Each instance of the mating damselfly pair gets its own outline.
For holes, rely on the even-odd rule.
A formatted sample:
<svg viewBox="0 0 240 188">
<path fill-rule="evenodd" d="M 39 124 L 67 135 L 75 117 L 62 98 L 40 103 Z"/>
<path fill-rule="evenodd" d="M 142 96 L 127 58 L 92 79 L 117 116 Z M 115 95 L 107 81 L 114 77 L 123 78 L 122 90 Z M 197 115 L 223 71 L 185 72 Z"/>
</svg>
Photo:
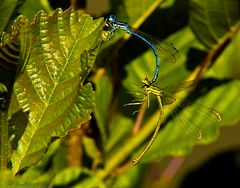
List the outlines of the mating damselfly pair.
<svg viewBox="0 0 240 188">
<path fill-rule="evenodd" d="M 184 90 L 188 89 L 194 85 L 195 81 L 191 81 L 180 84 L 175 87 L 169 86 L 171 87 L 162 88 L 152 85 L 157 80 L 159 71 L 159 64 L 160 60 L 164 60 L 175 63 L 180 54 L 173 44 L 164 40 L 159 40 L 140 31 L 135 29 L 131 28 L 127 23 L 119 21 L 112 15 L 106 20 L 106 25 L 111 28 L 111 34 L 113 35 L 116 29 L 121 29 L 129 34 L 134 36 L 138 38 L 151 48 L 154 54 L 156 61 L 156 65 L 155 72 L 153 78 L 149 81 L 147 78 L 143 80 L 140 92 L 138 93 L 142 97 L 126 105 L 140 105 L 147 102 L 149 107 L 150 95 L 154 95 L 157 99 L 159 107 L 159 116 L 157 124 L 154 132 L 149 142 L 148 143 L 133 162 L 133 165 L 136 165 L 151 146 L 155 140 L 159 131 L 162 122 L 161 120 L 164 114 L 164 106 L 173 104 L 176 100 L 175 94 Z M 192 120 L 186 116 L 179 116 L 174 118 L 181 124 L 192 137 L 200 141 L 202 137 L 202 131 L 200 127 Z M 202 105 L 197 104 L 193 104 L 189 106 L 197 112 L 198 116 L 201 116 L 208 121 L 213 122 L 217 122 L 221 121 L 221 117 L 219 113 L 213 109 Z"/>
</svg>

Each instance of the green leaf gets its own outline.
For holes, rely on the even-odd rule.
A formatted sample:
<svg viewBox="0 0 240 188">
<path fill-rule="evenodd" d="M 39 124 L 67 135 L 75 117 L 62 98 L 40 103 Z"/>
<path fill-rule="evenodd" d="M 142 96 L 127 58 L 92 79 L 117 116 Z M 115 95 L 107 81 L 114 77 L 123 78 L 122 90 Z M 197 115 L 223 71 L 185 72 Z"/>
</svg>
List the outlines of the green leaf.
<svg viewBox="0 0 240 188">
<path fill-rule="evenodd" d="M 70 167 L 72 168 L 68 168 L 64 169 L 59 173 L 55 176 L 51 184 L 52 187 L 64 186 L 68 187 L 83 188 L 81 187 L 87 188 L 91 188 L 95 187 L 102 188 L 106 188 L 105 184 L 99 179 L 90 171 L 87 169 L 81 169 L 77 167 Z"/>
<path fill-rule="evenodd" d="M 1 0 L 0 9 L 0 33 L 2 33 L 6 26 L 7 26 L 10 19 L 18 3 L 18 0 Z"/>
<path fill-rule="evenodd" d="M 93 111 L 95 98 L 91 84 L 82 85 L 93 64 L 93 52 L 98 48 L 101 41 L 100 37 L 100 33 L 104 23 L 102 19 L 94 20 L 89 16 L 80 12 L 76 12 L 70 8 L 64 12 L 59 8 L 50 16 L 41 10 L 36 16 L 34 22 L 31 26 L 30 36 L 32 42 L 30 55 L 25 71 L 17 80 L 14 86 L 14 91 L 21 108 L 24 112 L 28 114 L 29 122 L 24 133 L 19 141 L 17 150 L 13 153 L 12 160 L 14 173 L 23 168 L 33 164 L 41 159 L 49 144 L 52 137 L 58 137 L 65 136 L 70 129 L 77 128 L 83 123 L 91 118 L 90 113 Z"/>
<path fill-rule="evenodd" d="M 94 112 L 97 122 L 101 135 L 104 144 L 105 142 L 106 144 L 107 134 L 107 129 L 106 131 L 108 119 L 109 113 L 109 107 L 112 97 L 112 84 L 109 78 L 110 77 L 104 76 L 102 77 L 96 81 L 96 104 Z"/>
<path fill-rule="evenodd" d="M 140 165 L 142 166 L 138 165 L 140 166 L 135 166 L 134 168 L 130 168 L 129 170 L 122 174 L 118 176 L 118 177 L 114 183 L 111 187 L 114 188 L 124 188 L 137 187 L 141 187 L 142 182 L 140 178 L 139 180 L 139 177 L 144 177 L 145 173 L 144 172 L 144 166 Z"/>
<path fill-rule="evenodd" d="M 112 1 L 112 6 L 115 6 L 117 10 L 117 17 L 122 19 L 123 20 L 128 21 L 126 22 L 136 28 L 138 28 L 144 20 L 146 20 L 149 15 L 161 5 L 163 4 L 166 8 L 166 6 L 169 6 L 173 3 L 171 2 L 167 3 L 169 4 L 164 5 L 165 2 L 166 4 L 166 0 L 141 0 L 141 2 L 140 2 L 137 0 L 132 0 L 130 1 L 126 0 L 122 0 L 124 1 L 120 1 L 120 3 L 116 3 L 116 1 Z"/>
<path fill-rule="evenodd" d="M 127 15 L 129 19 L 129 23 L 133 23 L 137 20 L 142 16 L 142 14 L 146 12 L 146 10 L 150 9 L 156 1 L 157 0 L 145 0 L 141 1 L 141 3 L 140 4 L 138 0 L 126 1 L 128 0 L 124 1 L 124 5 Z"/>
<path fill-rule="evenodd" d="M 34 1 L 30 0 L 25 0 L 23 5 L 21 6 L 19 10 L 20 14 L 25 16 L 29 19 L 33 19 L 36 13 L 37 12 L 41 10 L 43 10 L 48 13 L 51 13 L 52 11 L 51 7 L 50 6 L 49 1 L 45 0 L 38 0 Z"/>
<path fill-rule="evenodd" d="M 207 71 L 206 76 L 209 77 L 215 77 L 219 79 L 232 79 L 236 78 L 239 79 L 240 77 L 240 63 L 239 58 L 240 60 L 240 54 L 235 52 L 239 52 L 240 50 L 240 42 L 239 44 L 240 38 L 240 32 L 238 32 L 234 38 L 233 38 L 231 43 L 229 44 L 220 57 L 216 60 L 215 64 L 211 67 L 211 69 Z"/>
<path fill-rule="evenodd" d="M 174 5 L 175 1 L 176 0 L 166 0 L 168 1 L 163 1 L 163 3 L 161 7 L 162 9 L 166 8 L 164 9 L 172 7 Z"/>
<path fill-rule="evenodd" d="M 1 83 L 0 84 L 0 93 L 7 92 L 7 89 L 5 85 Z"/>
<path fill-rule="evenodd" d="M 109 126 L 109 130 L 110 134 L 108 140 L 108 141 L 105 146 L 105 150 L 106 152 L 110 152 L 113 149 L 117 149 L 115 148 L 121 147 L 122 143 L 121 141 L 125 139 L 126 137 L 130 135 L 130 132 L 132 128 L 132 121 L 128 118 L 125 117 L 121 115 L 115 115 L 112 119 L 112 120 Z"/>
<path fill-rule="evenodd" d="M 50 179 L 51 181 L 51 176 L 47 175 L 36 175 L 32 173 L 30 176 L 25 176 L 27 177 L 21 176 L 14 176 L 13 172 L 8 170 L 5 170 L 3 174 L 3 172 L 1 172 L 0 181 L 0 187 L 4 188 L 11 187 L 17 188 L 26 187 L 32 188 L 36 187 L 41 188 L 48 187 L 49 183 Z"/>
<path fill-rule="evenodd" d="M 190 0 L 190 25 L 195 34 L 198 38 L 206 47 L 211 48 L 214 44 L 218 43 L 221 39 L 231 28 L 233 26 L 239 21 L 240 15 L 240 2 L 237 0 L 214 0 L 210 1 L 206 0 Z"/>
<path fill-rule="evenodd" d="M 52 186 L 62 186 L 70 184 L 75 181 L 77 181 L 78 178 L 82 172 L 82 169 L 81 169 L 77 167 L 71 167 L 73 168 L 68 168 L 64 169 L 57 174 L 54 178 L 52 182 Z"/>
<path fill-rule="evenodd" d="M 81 187 L 87 188 L 91 188 L 95 187 L 102 188 L 106 188 L 106 185 L 97 177 L 90 171 L 86 169 L 83 169 L 83 173 L 81 174 L 83 178 L 81 180 L 80 178 L 80 183 L 79 183 L 73 187 L 79 188 L 83 188 Z"/>
</svg>

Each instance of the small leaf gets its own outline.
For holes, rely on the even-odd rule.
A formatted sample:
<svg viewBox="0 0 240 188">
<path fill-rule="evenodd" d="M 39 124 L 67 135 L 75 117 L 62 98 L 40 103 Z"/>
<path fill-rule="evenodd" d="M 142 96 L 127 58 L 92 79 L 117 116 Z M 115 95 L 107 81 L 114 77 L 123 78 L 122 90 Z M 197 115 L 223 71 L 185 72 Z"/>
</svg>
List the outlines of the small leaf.
<svg viewBox="0 0 240 188">
<path fill-rule="evenodd" d="M 60 9 L 56 9 L 52 17 L 41 11 L 36 15 L 34 22 L 31 26 L 30 36 L 32 41 L 31 46 L 31 50 L 28 63 L 24 72 L 17 80 L 14 86 L 14 90 L 18 101 L 23 111 L 28 114 L 29 122 L 24 133 L 19 141 L 17 151 L 13 152 L 12 160 L 14 172 L 33 164 L 41 159 L 48 146 L 52 137 L 58 137 L 65 136 L 70 129 L 79 128 L 81 124 L 85 122 L 91 118 L 90 113 L 93 111 L 95 99 L 91 84 L 82 85 L 86 77 L 83 72 L 89 73 L 96 53 L 92 56 L 90 55 L 99 45 L 101 41 L 100 37 L 100 33 L 104 23 L 102 19 L 94 20 L 89 16 L 80 12 L 76 12 L 70 8 L 64 12 Z"/>
<path fill-rule="evenodd" d="M 77 181 L 77 180 L 82 172 L 82 170 L 80 168 L 76 167 L 71 167 L 73 168 L 68 168 L 64 169 L 57 174 L 54 178 L 52 182 L 52 185 L 55 186 L 62 186 L 70 184 L 73 182 Z"/>
<path fill-rule="evenodd" d="M 90 171 L 87 169 L 83 169 L 82 173 L 80 177 L 80 182 L 79 180 L 80 184 L 79 182 L 75 187 L 80 188 L 84 187 L 85 188 L 92 188 L 96 187 L 101 188 L 106 188 L 106 186 L 102 181 L 101 179 L 100 179 L 96 176 Z"/>
<path fill-rule="evenodd" d="M 5 85 L 1 83 L 0 84 L 0 93 L 8 92 L 7 91 L 7 89 Z"/>
</svg>

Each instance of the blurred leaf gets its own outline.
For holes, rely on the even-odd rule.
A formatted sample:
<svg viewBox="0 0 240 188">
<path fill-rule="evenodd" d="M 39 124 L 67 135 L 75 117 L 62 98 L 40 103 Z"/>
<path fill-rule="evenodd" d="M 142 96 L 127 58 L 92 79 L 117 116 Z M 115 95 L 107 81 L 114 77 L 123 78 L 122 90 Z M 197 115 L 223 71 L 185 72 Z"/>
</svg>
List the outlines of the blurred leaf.
<svg viewBox="0 0 240 188">
<path fill-rule="evenodd" d="M 233 26 L 239 21 L 240 15 L 240 1 L 236 0 L 214 0 L 210 1 L 206 0 L 190 0 L 190 20 L 189 22 L 192 29 L 198 38 L 206 47 L 211 48 L 214 44 L 218 43 L 221 39 L 231 28 Z"/>
<path fill-rule="evenodd" d="M 80 181 L 78 182 L 81 182 L 77 184 L 73 187 L 79 188 L 83 188 L 81 187 L 87 188 L 91 188 L 95 187 L 102 188 L 106 188 L 106 185 L 97 177 L 90 171 L 86 169 L 83 169 L 82 173 L 80 177 Z"/>
<path fill-rule="evenodd" d="M 102 154 L 99 150 L 97 146 L 96 140 L 95 140 L 92 138 L 85 136 L 83 136 L 83 140 L 82 140 L 85 153 L 85 155 L 89 157 L 89 158 L 93 160 L 92 167 L 92 169 L 97 169 L 97 168 L 100 163 L 101 166 L 103 162 L 102 158 Z"/>
<path fill-rule="evenodd" d="M 103 143 L 104 144 L 106 143 L 107 135 L 107 129 L 106 131 L 109 114 L 110 103 L 112 99 L 112 84 L 110 79 L 106 76 L 103 76 L 98 79 L 97 80 L 95 84 L 96 84 L 96 103 L 94 113 L 97 121 L 98 127 L 100 131 Z"/>
<path fill-rule="evenodd" d="M 57 174 L 52 181 L 52 186 L 69 186 L 67 185 L 77 181 L 79 177 L 82 172 L 82 171 L 83 170 L 78 167 L 70 167 L 72 168 L 68 168 L 64 169 Z"/>
<path fill-rule="evenodd" d="M 130 0 L 132 1 L 125 0 L 124 3 L 124 7 L 126 11 L 127 15 L 128 19 L 129 18 L 128 22 L 129 24 L 133 24 L 137 20 L 149 9 L 150 9 L 157 0 L 142 0 L 141 3 L 137 0 Z"/>
<path fill-rule="evenodd" d="M 111 187 L 114 188 L 124 188 L 137 187 L 141 187 L 142 182 L 140 178 L 143 177 L 144 177 L 144 169 L 142 165 L 140 167 L 140 165 L 138 166 L 133 167 L 135 168 L 131 168 L 123 174 L 119 175 L 115 182 L 114 183 Z"/>
<path fill-rule="evenodd" d="M 50 6 L 48 1 L 46 0 L 34 0 L 36 1 L 29 0 L 25 0 L 24 4 L 20 7 L 19 12 L 22 13 L 20 14 L 25 16 L 30 20 L 32 20 L 35 16 L 36 12 L 40 11 L 41 10 L 46 11 L 44 12 L 51 13 L 52 11 L 52 10 Z"/>
<path fill-rule="evenodd" d="M 213 76 L 220 79 L 229 79 L 235 78 L 239 79 L 240 77 L 240 63 L 239 58 L 240 60 L 240 54 L 235 52 L 237 52 L 240 51 L 240 42 L 239 44 L 240 38 L 240 33 L 239 31 L 235 37 L 234 37 L 232 41 L 227 47 L 222 54 L 217 60 L 210 70 L 208 72 L 207 70 L 206 76 L 210 77 Z"/>
<path fill-rule="evenodd" d="M 112 118 L 109 129 L 110 134 L 108 140 L 108 141 L 105 146 L 105 151 L 108 152 L 112 150 L 113 148 L 115 149 L 119 147 L 117 146 L 121 147 L 122 143 L 121 140 L 124 140 L 124 138 L 128 137 L 132 128 L 132 121 L 128 118 L 123 117 L 125 116 L 120 115 L 116 115 Z"/>
<path fill-rule="evenodd" d="M 94 94 L 91 84 L 82 85 L 86 76 L 80 76 L 85 72 L 89 72 L 91 67 L 88 63 L 93 61 L 87 62 L 86 54 L 99 46 L 100 40 L 100 32 L 104 23 L 102 19 L 94 20 L 89 16 L 69 9 L 64 12 L 58 8 L 51 17 L 42 11 L 37 14 L 31 28 L 30 36 L 32 41 L 31 51 L 28 63 L 25 71 L 17 80 L 14 86 L 14 90 L 20 105 L 23 111 L 28 114 L 29 122 L 24 133 L 19 141 L 17 151 L 15 151 L 12 157 L 13 168 L 15 172 L 36 162 L 41 159 L 50 142 L 52 137 L 58 137 L 65 136 L 69 130 L 78 127 L 84 122 L 90 119 L 90 114 L 94 107 Z"/>
<path fill-rule="evenodd" d="M 1 34 L 7 25 L 16 7 L 18 3 L 18 0 L 1 0 L 0 9 L 0 32 Z"/>
<path fill-rule="evenodd" d="M 3 174 L 1 171 L 0 182 L 0 187 L 5 188 L 9 187 L 14 188 L 20 188 L 24 187 L 35 188 L 41 188 L 48 187 L 50 178 L 47 174 L 47 176 L 42 175 L 42 176 L 37 175 L 36 177 L 35 174 L 30 174 L 32 175 L 27 177 L 19 176 L 14 176 L 12 171 L 8 171 L 6 170 Z"/>
<path fill-rule="evenodd" d="M 240 121 L 239 112 L 238 108 L 240 104 L 240 100 L 238 96 L 239 96 L 240 82 L 239 80 L 234 80 L 228 84 L 226 84 L 221 87 L 216 91 L 216 95 L 218 95 L 218 98 L 216 99 L 218 103 L 216 107 L 216 108 L 222 115 L 222 125 L 235 124 L 239 122 Z M 223 98 L 221 98 L 221 96 L 226 96 Z"/>
<path fill-rule="evenodd" d="M 167 8 L 168 8 L 174 5 L 175 1 L 176 0 L 165 0 L 167 1 L 163 1 L 163 3 L 161 7 L 159 8 L 164 8 L 162 9 Z"/>
<path fill-rule="evenodd" d="M 138 28 L 148 17 L 151 13 L 159 7 L 159 5 L 164 4 L 165 2 L 165 7 L 168 6 L 172 5 L 172 0 L 170 0 L 171 2 L 167 3 L 169 2 L 165 0 L 141 0 L 141 2 L 137 0 L 130 0 L 132 1 L 124 0 L 120 0 L 118 1 L 111 1 L 112 5 L 112 8 L 115 9 L 115 14 L 119 20 L 123 20 L 135 28 Z"/>
<path fill-rule="evenodd" d="M 0 84 L 0 93 L 7 92 L 7 89 L 5 85 L 1 83 Z"/>
</svg>

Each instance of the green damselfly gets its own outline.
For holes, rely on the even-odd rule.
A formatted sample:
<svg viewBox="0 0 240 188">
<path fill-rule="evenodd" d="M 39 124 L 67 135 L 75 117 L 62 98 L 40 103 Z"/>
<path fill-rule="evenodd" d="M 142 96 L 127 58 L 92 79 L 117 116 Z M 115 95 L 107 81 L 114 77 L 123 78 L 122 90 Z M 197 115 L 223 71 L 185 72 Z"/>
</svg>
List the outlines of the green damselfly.
<svg viewBox="0 0 240 188">
<path fill-rule="evenodd" d="M 130 103 L 125 105 L 140 105 L 147 101 L 148 108 L 149 106 L 150 94 L 155 96 L 157 99 L 159 107 L 159 116 L 157 124 L 154 132 L 151 138 L 147 144 L 137 157 L 133 161 L 133 165 L 136 165 L 151 146 L 155 140 L 159 131 L 162 122 L 161 120 L 164 114 L 164 106 L 173 104 L 177 99 L 175 95 L 177 93 L 190 88 L 194 86 L 196 82 L 192 81 L 184 82 L 176 86 L 169 86 L 164 88 L 160 88 L 155 86 L 151 84 L 147 78 L 142 82 L 141 92 L 137 93 L 143 96 L 139 99 L 136 99 Z M 200 141 L 202 137 L 202 131 L 195 122 L 186 116 L 182 115 L 173 118 L 177 121 L 177 122 L 183 126 L 192 137 Z M 213 109 L 199 104 L 191 104 L 189 107 L 195 111 L 196 111 L 198 115 L 211 122 L 221 122 L 221 117 L 219 113 Z"/>
</svg>

